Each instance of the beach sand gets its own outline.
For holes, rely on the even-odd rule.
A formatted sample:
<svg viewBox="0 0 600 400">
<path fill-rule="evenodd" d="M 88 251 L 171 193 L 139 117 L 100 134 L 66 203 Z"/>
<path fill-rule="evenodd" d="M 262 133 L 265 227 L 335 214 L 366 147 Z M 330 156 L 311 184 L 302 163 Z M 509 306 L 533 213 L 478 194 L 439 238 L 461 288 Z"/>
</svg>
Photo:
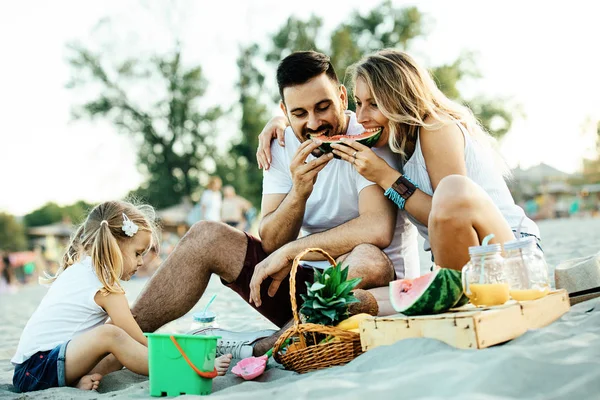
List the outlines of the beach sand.
<svg viewBox="0 0 600 400">
<path fill-rule="evenodd" d="M 427 339 L 412 339 L 372 350 L 346 365 L 301 375 L 283 369 L 271 360 L 266 374 L 251 382 L 246 382 L 232 374 L 214 379 L 212 399 L 276 399 L 280 398 L 331 399 L 397 398 L 428 399 L 597 399 L 600 389 L 600 298 L 576 305 L 558 321 L 543 329 L 532 331 L 506 344 L 483 350 L 458 350 L 438 341 Z M 148 379 L 125 370 L 105 376 L 98 391 L 86 392 L 71 388 L 55 388 L 27 394 L 16 394 L 11 384 L 13 368 L 9 361 L 15 352 L 22 329 L 47 290 L 39 285 L 29 285 L 12 294 L 0 294 L 0 398 L 81 399 L 112 398 L 149 398 Z M 600 248 L 600 220 L 543 221 L 540 225 L 548 261 L 552 268 L 562 260 L 596 253 Z M 217 293 L 217 297 L 211 308 L 218 316 L 218 324 L 225 329 L 249 331 L 276 328 L 215 278 L 211 280 L 205 295 L 188 315 L 162 328 L 163 331 L 185 330 L 191 322 L 191 313 L 202 309 L 212 294 Z M 125 284 L 129 300 L 133 301 L 143 288 L 147 279 L 135 279 Z M 428 263 L 422 263 L 422 269 L 428 268 Z"/>
</svg>

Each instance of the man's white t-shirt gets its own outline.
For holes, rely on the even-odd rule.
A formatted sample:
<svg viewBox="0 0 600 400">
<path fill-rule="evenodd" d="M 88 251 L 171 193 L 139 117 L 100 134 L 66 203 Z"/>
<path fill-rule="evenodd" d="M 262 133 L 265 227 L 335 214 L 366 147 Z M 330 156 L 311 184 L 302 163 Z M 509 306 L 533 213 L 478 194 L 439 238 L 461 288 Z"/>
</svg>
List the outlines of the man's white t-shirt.
<svg viewBox="0 0 600 400">
<path fill-rule="evenodd" d="M 302 235 L 308 235 L 328 230 L 343 224 L 359 216 L 359 195 L 362 189 L 373 184 L 357 172 L 351 163 L 338 159 L 332 159 L 319 173 L 312 192 L 306 204 L 302 227 Z M 384 250 L 394 265 L 398 279 L 405 278 L 413 278 L 419 276 L 419 262 L 417 238 L 417 230 L 408 220 L 405 213 L 399 210 L 394 237 L 390 246 Z M 271 167 L 263 173 L 263 195 L 272 194 L 286 194 L 290 192 L 293 184 L 290 168 L 291 161 L 300 145 L 290 126 L 285 131 L 285 147 L 281 147 L 276 141 L 272 141 L 271 150 L 272 158 Z M 357 121 L 354 112 L 347 111 L 345 115 L 350 116 L 346 135 L 354 135 L 362 133 L 364 129 Z M 377 154 L 395 167 L 398 159 L 386 146 L 385 150 L 376 149 Z M 316 158 L 312 155 L 308 155 L 307 163 Z"/>
</svg>

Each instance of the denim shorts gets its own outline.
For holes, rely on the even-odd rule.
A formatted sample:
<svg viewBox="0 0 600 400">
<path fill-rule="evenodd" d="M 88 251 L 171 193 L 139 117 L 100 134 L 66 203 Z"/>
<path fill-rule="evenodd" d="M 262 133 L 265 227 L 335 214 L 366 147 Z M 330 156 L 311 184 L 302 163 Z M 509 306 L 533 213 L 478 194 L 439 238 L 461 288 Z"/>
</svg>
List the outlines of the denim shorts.
<svg viewBox="0 0 600 400">
<path fill-rule="evenodd" d="M 21 364 L 16 365 L 13 377 L 13 384 L 19 392 L 27 392 L 47 389 L 54 387 L 66 386 L 65 375 L 65 355 L 67 346 L 69 342 L 68 341 L 48 351 L 37 352 Z"/>
</svg>

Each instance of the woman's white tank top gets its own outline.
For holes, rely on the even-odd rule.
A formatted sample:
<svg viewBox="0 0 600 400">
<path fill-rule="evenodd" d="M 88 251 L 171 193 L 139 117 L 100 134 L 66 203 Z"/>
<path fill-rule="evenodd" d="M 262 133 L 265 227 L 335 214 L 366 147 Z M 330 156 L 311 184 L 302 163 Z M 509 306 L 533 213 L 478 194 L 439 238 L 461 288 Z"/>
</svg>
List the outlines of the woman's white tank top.
<svg viewBox="0 0 600 400">
<path fill-rule="evenodd" d="M 465 160 L 467 176 L 484 190 L 491 198 L 512 229 L 516 231 L 522 218 L 524 217 L 520 231 L 540 237 L 539 229 L 535 223 L 526 216 L 522 208 L 516 205 L 501 172 L 495 165 L 496 156 L 492 148 L 482 145 L 469 134 L 464 127 L 458 124 L 465 139 Z M 432 196 L 433 191 L 420 143 L 420 135 L 418 131 L 416 145 L 414 153 L 404 166 L 404 174 L 425 193 Z M 409 219 L 416 225 L 421 235 L 425 239 L 424 248 L 427 252 L 430 249 L 427 227 L 408 214 Z"/>
</svg>

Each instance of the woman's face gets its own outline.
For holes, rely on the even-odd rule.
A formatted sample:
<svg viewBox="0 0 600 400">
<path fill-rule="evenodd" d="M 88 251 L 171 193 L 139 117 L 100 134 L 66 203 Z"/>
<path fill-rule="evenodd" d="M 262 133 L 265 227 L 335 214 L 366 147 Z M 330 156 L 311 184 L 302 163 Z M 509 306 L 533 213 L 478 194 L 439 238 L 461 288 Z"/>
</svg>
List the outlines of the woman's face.
<svg viewBox="0 0 600 400">
<path fill-rule="evenodd" d="M 379 109 L 366 82 L 359 77 L 356 82 L 354 94 L 356 105 L 356 111 L 357 121 L 368 131 L 380 129 L 383 129 L 382 135 L 374 147 L 381 147 L 387 145 L 389 136 L 389 119 L 382 114 Z"/>
</svg>

